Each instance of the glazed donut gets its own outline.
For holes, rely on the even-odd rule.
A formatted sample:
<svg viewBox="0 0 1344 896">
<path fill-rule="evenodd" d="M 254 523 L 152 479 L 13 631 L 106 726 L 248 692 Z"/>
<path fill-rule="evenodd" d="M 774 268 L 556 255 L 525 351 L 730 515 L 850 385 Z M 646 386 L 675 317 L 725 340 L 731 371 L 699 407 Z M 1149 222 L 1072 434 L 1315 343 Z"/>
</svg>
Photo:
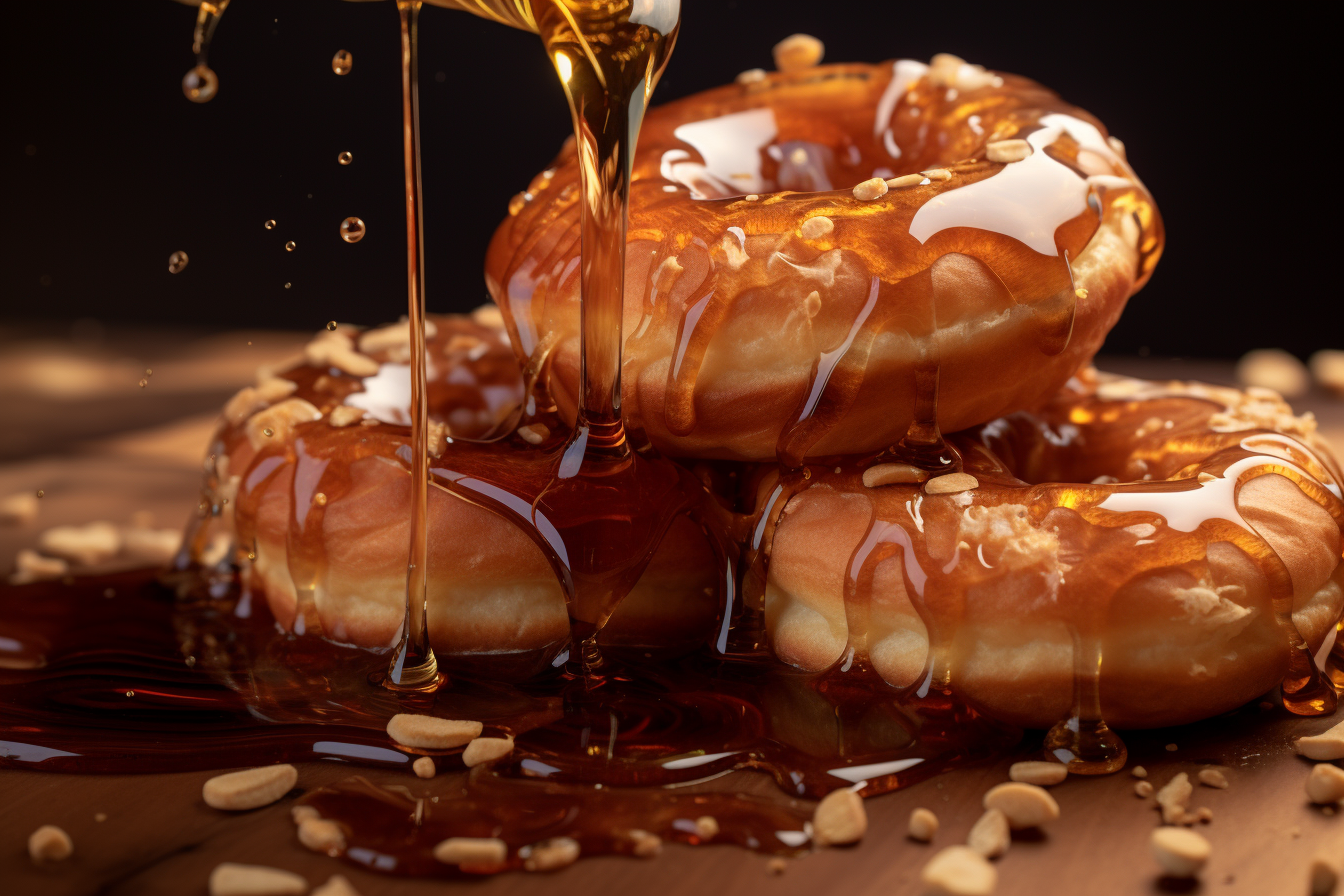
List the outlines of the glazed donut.
<svg viewBox="0 0 1344 896">
<path fill-rule="evenodd" d="M 408 466 L 398 453 L 409 450 L 409 329 L 404 323 L 350 337 L 346 327 L 319 335 L 306 349 L 304 360 L 278 374 L 263 373 L 258 385 L 245 388 L 228 403 L 213 452 L 208 502 L 224 509 L 223 526 L 235 534 L 246 589 L 266 601 L 281 627 L 367 648 L 393 647 L 404 612 L 410 497 Z M 430 489 L 428 591 L 431 643 L 442 662 L 504 677 L 527 677 L 545 668 L 568 642 L 569 621 L 562 589 L 541 551 L 514 522 L 439 487 Z M 542 438 L 535 424 L 515 429 L 524 384 L 497 312 L 492 306 L 471 317 L 431 316 L 428 340 L 431 472 L 440 475 L 448 439 L 500 438 L 500 453 Z M 700 530 L 682 518 L 675 522 L 641 578 L 604 629 L 601 643 L 673 651 L 705 642 L 716 618 L 714 557 Z"/>
<path fill-rule="evenodd" d="M 1130 295 L 1147 280 L 1161 252 L 1164 233 L 1153 201 L 1125 160 L 1123 147 L 1091 116 L 1030 81 L 938 56 L 932 66 L 906 60 L 878 65 L 844 64 L 764 76 L 682 99 L 647 114 L 631 180 L 624 333 L 623 409 L 629 429 L 642 429 L 657 448 L 672 456 L 788 461 L 877 450 L 911 434 L 936 443 L 936 429 L 953 432 L 1046 401 L 1093 356 Z M 487 287 L 504 312 L 519 358 L 549 355 L 549 388 L 566 420 L 574 420 L 579 366 L 579 165 L 572 145 L 515 200 L 489 246 Z"/>
<path fill-rule="evenodd" d="M 965 472 L 918 482 L 926 474 L 900 464 L 853 462 L 840 467 L 809 467 L 805 487 L 777 514 L 763 605 L 770 642 L 779 659 L 808 671 L 868 663 L 888 684 L 903 688 L 940 683 L 994 718 L 1028 727 L 1049 727 L 1071 713 L 1075 645 L 1090 638 L 1100 660 L 1101 713 L 1112 727 L 1137 728 L 1181 724 L 1228 711 L 1274 688 L 1284 678 L 1296 633 L 1316 652 L 1344 610 L 1341 566 L 1341 472 L 1308 416 L 1297 418 L 1275 393 L 1099 376 L 1089 370 L 1038 412 L 1009 415 L 949 438 L 963 458 Z M 760 494 L 775 494 L 776 478 L 765 477 Z"/>
</svg>

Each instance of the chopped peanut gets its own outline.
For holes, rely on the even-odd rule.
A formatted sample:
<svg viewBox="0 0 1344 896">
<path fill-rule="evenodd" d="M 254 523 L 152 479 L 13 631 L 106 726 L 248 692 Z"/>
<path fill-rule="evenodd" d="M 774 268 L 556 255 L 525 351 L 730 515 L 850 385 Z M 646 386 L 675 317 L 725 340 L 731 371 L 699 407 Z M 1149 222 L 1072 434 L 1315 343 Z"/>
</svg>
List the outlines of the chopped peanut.
<svg viewBox="0 0 1344 896">
<path fill-rule="evenodd" d="M 53 825 L 43 825 L 36 829 L 28 838 L 28 852 L 32 861 L 37 864 L 61 861 L 73 854 L 73 842 L 65 830 Z"/>
<path fill-rule="evenodd" d="M 998 785 L 986 793 L 982 803 L 986 809 L 999 809 L 1004 813 L 1011 829 L 1016 830 L 1035 827 L 1058 818 L 1060 813 L 1059 806 L 1052 796 L 1042 788 L 1028 783 L 1011 782 Z"/>
<path fill-rule="evenodd" d="M 851 844 L 863 838 L 867 828 L 867 817 L 862 798 L 852 790 L 840 789 L 827 794 L 815 808 L 813 820 L 813 840 L 820 845 L 825 846 Z"/>
<path fill-rule="evenodd" d="M 202 789 L 202 796 L 207 805 L 217 809 L 232 811 L 248 810 L 271 804 L 291 790 L 297 782 L 298 774 L 294 766 L 287 764 L 280 764 L 249 769 L 216 776 L 206 781 Z"/>
<path fill-rule="evenodd" d="M 776 44 L 773 49 L 773 56 L 777 70 L 784 72 L 792 72 L 804 70 L 819 65 L 824 55 L 824 44 L 818 38 L 805 34 L 793 34 Z"/>
<path fill-rule="evenodd" d="M 926 808 L 920 807 L 912 811 L 909 819 L 908 828 L 909 837 L 917 841 L 926 843 L 932 840 L 939 828 L 939 821 L 934 813 Z"/>
<path fill-rule="evenodd" d="M 416 714 L 395 714 L 387 725 L 388 734 L 397 743 L 408 747 L 424 749 L 449 749 L 467 744 L 472 740 L 480 736 L 483 726 L 479 722 L 443 719 L 431 716 Z"/>
</svg>

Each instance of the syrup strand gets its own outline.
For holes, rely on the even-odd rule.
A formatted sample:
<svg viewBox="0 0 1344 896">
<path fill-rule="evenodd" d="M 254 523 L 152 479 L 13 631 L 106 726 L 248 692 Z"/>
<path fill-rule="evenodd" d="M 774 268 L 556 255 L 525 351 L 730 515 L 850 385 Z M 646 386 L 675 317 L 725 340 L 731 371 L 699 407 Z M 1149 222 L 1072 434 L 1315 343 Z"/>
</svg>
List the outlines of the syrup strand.
<svg viewBox="0 0 1344 896">
<path fill-rule="evenodd" d="M 421 0 L 397 0 L 401 29 L 402 94 L 408 281 L 408 309 L 411 340 L 411 519 L 405 614 L 387 680 L 394 686 L 418 690 L 436 685 L 439 681 L 436 658 L 429 644 L 428 611 L 426 582 L 429 469 L 427 387 L 424 291 L 422 205 L 419 127 L 417 29 Z"/>
<path fill-rule="evenodd" d="M 213 35 L 219 21 L 231 0 L 201 0 L 198 5 L 197 17 L 194 29 L 192 50 L 196 57 L 196 65 L 183 76 L 182 85 L 184 95 L 194 103 L 207 103 L 217 94 L 218 82 L 217 76 L 207 63 L 209 50 Z"/>
</svg>

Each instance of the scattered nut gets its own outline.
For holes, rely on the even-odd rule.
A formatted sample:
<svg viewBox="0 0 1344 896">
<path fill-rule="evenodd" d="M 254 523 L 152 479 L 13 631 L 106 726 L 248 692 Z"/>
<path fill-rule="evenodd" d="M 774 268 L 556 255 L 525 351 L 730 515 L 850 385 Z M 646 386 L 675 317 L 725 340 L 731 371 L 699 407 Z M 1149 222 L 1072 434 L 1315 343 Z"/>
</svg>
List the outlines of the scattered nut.
<svg viewBox="0 0 1344 896">
<path fill-rule="evenodd" d="M 418 777 L 424 779 L 429 779 L 434 777 L 437 770 L 433 758 L 426 756 L 421 756 L 414 761 L 412 765 L 412 771 Z"/>
<path fill-rule="evenodd" d="M 979 487 L 979 482 L 973 475 L 966 473 L 950 473 L 929 479 L 924 485 L 925 494 L 953 494 L 973 489 Z"/>
<path fill-rule="evenodd" d="M 779 857 L 774 857 L 767 862 L 767 871 L 771 874 L 777 876 L 782 875 L 786 872 L 788 865 L 787 860 Z"/>
<path fill-rule="evenodd" d="M 529 871 L 552 871 L 566 867 L 576 861 L 580 853 L 580 844 L 570 837 L 558 837 L 533 845 L 524 861 L 524 868 Z"/>
<path fill-rule="evenodd" d="M 302 896 L 308 892 L 308 883 L 304 878 L 294 873 L 266 866 L 240 864 L 227 862 L 217 865 L 210 875 L 208 884 L 210 896 Z"/>
<path fill-rule="evenodd" d="M 1186 878 L 1196 876 L 1206 863 L 1211 852 L 1211 847 L 1208 841 L 1199 833 L 1183 828 L 1164 826 L 1153 830 L 1149 841 L 1155 858 L 1165 874 L 1173 877 Z"/>
<path fill-rule="evenodd" d="M 717 819 L 712 816 L 705 815 L 697 818 L 694 823 L 697 835 L 701 840 L 709 840 L 715 837 L 719 833 L 720 829 Z"/>
<path fill-rule="evenodd" d="M 543 443 L 550 434 L 549 428 L 543 424 L 535 423 L 521 426 L 517 430 L 518 435 L 530 444 L 537 445 Z"/>
<path fill-rule="evenodd" d="M 11 584 L 16 585 L 61 578 L 70 572 L 66 561 L 58 558 L 45 557 L 30 549 L 21 549 L 17 554 L 15 560 L 15 572 L 8 578 Z"/>
<path fill-rule="evenodd" d="M 993 859 L 1003 854 L 1007 849 L 1011 841 L 1008 819 L 1000 809 L 989 809 L 975 823 L 968 834 L 967 844 L 973 851 L 987 859 Z"/>
<path fill-rule="evenodd" d="M 1197 776 L 1200 783 L 1206 786 L 1218 789 L 1228 789 L 1229 783 L 1225 775 L 1221 770 L 1214 768 L 1206 768 L 1200 770 Z"/>
<path fill-rule="evenodd" d="M 873 488 L 893 484 L 911 484 L 923 482 L 929 478 L 928 472 L 912 465 L 904 463 L 887 463 L 871 466 L 864 470 L 862 480 L 865 487 Z"/>
<path fill-rule="evenodd" d="M 1003 163 L 1013 163 L 1023 160 L 1032 154 L 1032 149 L 1028 141 L 1021 139 L 1008 139 L 991 142 L 986 147 L 986 157 L 990 162 Z"/>
<path fill-rule="evenodd" d="M 984 795 L 983 804 L 986 809 L 1000 809 L 1004 814 L 1011 829 L 1017 830 L 1035 827 L 1058 818 L 1060 813 L 1058 804 L 1046 790 L 1036 785 L 1019 782 L 1010 782 L 995 786 Z"/>
<path fill-rule="evenodd" d="M 337 428 L 347 427 L 361 421 L 365 415 L 364 409 L 342 404 L 333 408 L 327 415 L 328 424 Z"/>
<path fill-rule="evenodd" d="M 512 737 L 477 737 L 467 745 L 462 755 L 462 760 L 466 766 L 471 767 L 483 764 L 492 763 L 511 754 L 514 744 Z"/>
<path fill-rule="evenodd" d="M 1174 743 L 1170 743 L 1165 746 L 1165 750 L 1169 752 L 1174 752 L 1179 749 L 1178 745 Z"/>
<path fill-rule="evenodd" d="M 875 177 L 856 184 L 852 190 L 853 197 L 861 201 L 870 201 L 885 195 L 888 191 L 888 187 L 884 179 Z"/>
<path fill-rule="evenodd" d="M 810 240 L 818 239 L 831 233 L 834 229 L 834 224 L 831 218 L 824 215 L 818 215 L 806 219 L 800 227 L 800 233 L 803 239 Z"/>
<path fill-rule="evenodd" d="M 38 549 L 48 555 L 62 558 L 83 566 L 92 566 L 107 561 L 120 552 L 122 545 L 121 533 L 111 522 L 100 521 L 81 526 L 75 525 L 60 525 L 46 530 L 39 536 Z"/>
<path fill-rule="evenodd" d="M 767 72 L 763 69 L 759 68 L 753 68 L 742 72 L 737 75 L 735 81 L 739 84 L 749 84 L 758 83 L 764 81 L 768 76 Z"/>
<path fill-rule="evenodd" d="M 465 870 L 477 870 L 484 871 L 500 869 L 507 863 L 508 851 L 507 845 L 503 840 L 495 838 L 477 838 L 453 837 L 440 842 L 433 849 L 434 858 L 443 864 L 456 865 Z"/>
<path fill-rule="evenodd" d="M 908 825 L 908 833 L 910 838 L 920 842 L 930 842 L 936 834 L 939 828 L 939 821 L 935 814 L 926 808 L 918 807 L 911 812 Z"/>
<path fill-rule="evenodd" d="M 1344 798 L 1344 770 L 1329 763 L 1319 763 L 1314 765 L 1305 783 L 1306 792 L 1311 802 L 1319 804 L 1333 804 Z"/>
<path fill-rule="evenodd" d="M 921 870 L 921 880 L 929 896 L 991 896 L 997 884 L 997 871 L 983 856 L 966 846 L 949 846 L 938 852 Z"/>
<path fill-rule="evenodd" d="M 1156 800 L 1161 810 L 1164 824 L 1179 824 L 1185 815 L 1193 790 L 1187 773 L 1179 772 L 1156 793 Z"/>
<path fill-rule="evenodd" d="M 1308 360 L 1308 366 L 1317 383 L 1337 396 L 1344 396 L 1344 351 L 1328 349 L 1323 349 L 1314 353 Z"/>
<path fill-rule="evenodd" d="M 794 72 L 813 67 L 820 63 L 824 55 L 824 45 L 822 41 L 810 35 L 800 33 L 791 35 L 775 45 L 772 51 L 776 69 L 782 72 Z"/>
<path fill-rule="evenodd" d="M 471 314 L 473 321 L 480 325 L 495 328 L 504 328 L 504 320 L 502 312 L 498 306 L 492 303 L 487 303 L 474 310 Z"/>
<path fill-rule="evenodd" d="M 409 349 L 411 340 L 410 321 L 408 319 L 381 328 L 364 331 L 359 337 L 359 350 L 366 354 L 371 354 L 398 349 Z M 424 326 L 426 339 L 431 339 L 437 335 L 437 325 L 431 320 L 425 319 Z"/>
<path fill-rule="evenodd" d="M 891 189 L 896 189 L 923 184 L 926 179 L 923 174 L 913 173 L 886 179 L 885 184 Z"/>
<path fill-rule="evenodd" d="M 468 744 L 472 740 L 480 736 L 483 726 L 480 722 L 444 719 L 420 714 L 395 714 L 387 725 L 387 732 L 394 741 L 404 746 L 425 749 L 449 749 Z"/>
<path fill-rule="evenodd" d="M 1331 857 L 1323 853 L 1319 853 L 1313 857 L 1309 866 L 1309 890 L 1310 896 L 1333 896 L 1337 887 L 1340 874 L 1338 865 Z"/>
<path fill-rule="evenodd" d="M 28 852 L 32 861 L 37 864 L 60 861 L 69 857 L 73 852 L 73 842 L 67 833 L 59 827 L 52 825 L 43 825 L 36 829 L 28 838 Z"/>
<path fill-rule="evenodd" d="M 298 774 L 294 766 L 288 764 L 272 765 L 219 775 L 206 781 L 202 789 L 202 796 L 207 805 L 217 809 L 232 811 L 249 810 L 274 803 L 297 784 Z"/>
<path fill-rule="evenodd" d="M 1197 481 L 1201 483 L 1206 483 L 1215 481 L 1219 478 L 1207 472 L 1202 471 L 1197 476 Z"/>
<path fill-rule="evenodd" d="M 1344 758 L 1344 721 L 1317 735 L 1309 736 L 1299 738 L 1296 742 L 1297 751 L 1302 755 L 1308 758 L 1320 761 L 1326 761 Z"/>
<path fill-rule="evenodd" d="M 662 838 L 648 831 L 637 829 L 633 829 L 629 832 L 632 843 L 632 851 L 635 856 L 643 858 L 651 858 L 661 853 L 662 845 Z"/>
<path fill-rule="evenodd" d="M 952 172 L 948 169 L 944 168 L 928 169 L 919 173 L 933 182 L 944 182 L 950 180 L 952 176 Z"/>
<path fill-rule="evenodd" d="M 160 566 L 168 564 L 176 555 L 181 547 L 182 533 L 176 529 L 135 528 L 122 529 L 123 551 L 132 558 Z"/>
<path fill-rule="evenodd" d="M 345 835 L 340 826 L 333 820 L 320 818 L 306 818 L 298 826 L 297 835 L 301 844 L 310 850 L 332 856 L 339 855 L 346 847 Z"/>
<path fill-rule="evenodd" d="M 1195 814 L 1196 818 L 1201 822 L 1206 824 L 1211 822 L 1213 818 L 1213 813 L 1211 809 L 1207 807 L 1200 807 Z"/>
<path fill-rule="evenodd" d="M 1294 356 L 1280 349 L 1258 349 L 1247 353 L 1236 364 L 1236 377 L 1242 385 L 1269 389 L 1286 398 L 1300 397 L 1310 389 L 1310 376 L 1305 365 Z"/>
<path fill-rule="evenodd" d="M 21 524 L 30 522 L 37 517 L 39 506 L 39 500 L 33 492 L 29 491 L 10 495 L 0 498 L 0 523 Z"/>
<path fill-rule="evenodd" d="M 344 876 L 337 874 L 331 876 L 327 882 L 319 886 L 311 892 L 310 896 L 361 896 L 355 888 Z"/>
<path fill-rule="evenodd" d="M 1154 795 L 1154 787 L 1149 781 L 1137 781 L 1134 786 L 1134 793 L 1140 798 L 1146 798 Z"/>
<path fill-rule="evenodd" d="M 291 437 L 294 427 L 302 423 L 318 420 L 322 417 L 321 412 L 309 402 L 300 398 L 289 398 L 255 414 L 246 421 L 245 429 L 249 442 L 256 451 L 263 450 L 269 443 L 286 441 Z"/>
<path fill-rule="evenodd" d="M 851 790 L 841 789 L 827 794 L 818 804 L 814 812 L 813 823 L 813 839 L 818 845 L 827 846 L 850 844 L 859 841 L 867 830 L 867 817 L 862 798 Z"/>
<path fill-rule="evenodd" d="M 1145 767 L 1141 766 L 1135 766 L 1131 771 L 1131 775 L 1136 778 L 1142 779 L 1147 777 L 1148 773 Z"/>
<path fill-rule="evenodd" d="M 304 353 L 306 360 L 315 367 L 331 367 L 355 377 L 369 377 L 377 374 L 380 366 L 376 360 L 355 350 L 352 340 L 343 333 L 332 331 L 323 331 L 305 346 Z"/>
<path fill-rule="evenodd" d="M 1066 779 L 1068 775 L 1067 766 L 1059 762 L 1035 761 L 1016 762 L 1010 766 L 1009 775 L 1011 781 L 1028 783 L 1044 787 L 1060 783 Z"/>
</svg>

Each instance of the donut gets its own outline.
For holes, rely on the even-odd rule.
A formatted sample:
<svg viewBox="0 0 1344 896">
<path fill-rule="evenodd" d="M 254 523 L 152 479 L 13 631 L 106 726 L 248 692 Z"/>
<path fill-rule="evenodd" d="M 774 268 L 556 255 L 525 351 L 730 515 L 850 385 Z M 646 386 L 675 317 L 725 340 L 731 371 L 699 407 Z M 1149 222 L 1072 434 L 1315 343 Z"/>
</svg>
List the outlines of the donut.
<svg viewBox="0 0 1344 896">
<path fill-rule="evenodd" d="M 1146 282 L 1162 250 L 1163 230 L 1154 202 L 1125 159 L 1124 147 L 1091 116 L 1026 78 L 993 73 L 944 55 L 928 65 L 912 61 L 832 65 L 749 78 L 651 110 L 644 121 L 630 186 L 622 396 L 626 425 L 667 455 L 764 461 L 868 452 L 905 440 L 915 449 L 938 445 L 938 432 L 954 432 L 1049 400 L 1093 356 L 1130 295 Z M 487 252 L 486 285 L 504 314 L 519 360 L 547 357 L 547 385 L 564 419 L 574 420 L 579 380 L 579 169 L 570 145 L 514 199 Z"/>
<path fill-rule="evenodd" d="M 267 603 L 277 622 L 287 630 L 375 650 L 395 646 L 404 611 L 409 530 L 409 329 L 406 322 L 350 335 L 350 327 L 322 333 L 307 346 L 303 357 L 279 373 L 266 372 L 228 402 L 214 444 L 205 506 L 220 509 L 219 523 L 236 543 L 246 593 Z M 495 308 L 469 316 L 430 316 L 428 330 L 431 473 L 439 487 L 430 489 L 428 574 L 429 628 L 434 652 L 445 665 L 504 678 L 525 678 L 545 669 L 567 645 L 570 631 L 564 592 L 545 556 L 514 521 L 443 488 L 457 443 L 481 439 L 502 456 L 566 435 L 557 420 L 545 435 L 537 422 L 519 427 L 517 410 L 525 395 L 522 377 Z M 666 651 L 686 650 L 707 640 L 718 613 L 714 557 L 700 529 L 683 517 L 674 522 L 643 575 L 604 629 L 600 643 Z"/>
<path fill-rule="evenodd" d="M 1073 377 L 1059 394 L 1036 412 L 1017 412 L 949 437 L 963 459 L 963 472 L 938 476 L 880 458 L 847 459 L 838 466 L 808 466 L 803 488 L 773 515 L 763 613 L 771 647 L 781 661 L 811 671 L 868 667 L 894 688 L 945 687 L 993 718 L 1039 729 L 1070 717 L 1076 649 L 1096 650 L 1101 713 L 1111 727 L 1140 728 L 1182 724 L 1234 709 L 1279 685 L 1299 644 L 1319 651 L 1344 610 L 1344 573 L 1341 569 L 1341 471 L 1308 416 L 1296 416 L 1277 394 L 1264 389 L 1239 390 L 1179 382 L 1155 383 L 1088 372 Z M 761 496 L 776 495 L 780 475 L 771 472 L 757 484 Z"/>
</svg>

